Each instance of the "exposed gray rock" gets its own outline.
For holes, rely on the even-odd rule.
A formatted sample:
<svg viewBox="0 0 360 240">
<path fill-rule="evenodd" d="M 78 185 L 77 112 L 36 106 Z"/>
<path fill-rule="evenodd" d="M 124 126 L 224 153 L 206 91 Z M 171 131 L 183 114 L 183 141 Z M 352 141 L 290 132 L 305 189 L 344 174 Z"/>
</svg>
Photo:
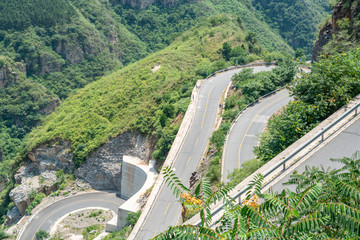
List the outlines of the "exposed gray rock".
<svg viewBox="0 0 360 240">
<path fill-rule="evenodd" d="M 12 85 L 16 83 L 19 79 L 19 74 L 24 74 L 25 76 L 25 68 L 24 64 L 17 62 L 16 63 L 11 61 L 12 62 L 7 63 L 0 67 L 0 88 L 7 87 Z"/>
<path fill-rule="evenodd" d="M 51 193 L 55 188 L 55 184 L 57 179 L 55 171 L 46 171 L 42 172 L 40 176 L 34 176 L 29 169 L 33 169 L 33 165 L 29 167 L 22 167 L 17 175 L 19 179 L 21 175 L 21 184 L 15 188 L 10 192 L 10 197 L 13 201 L 16 207 L 17 207 L 21 214 L 25 214 L 26 207 L 28 207 L 32 200 L 30 197 L 31 193 L 34 192 L 38 193 L 41 192 L 45 193 L 47 195 Z"/>
<path fill-rule="evenodd" d="M 25 179 L 27 180 L 23 180 L 23 183 L 12 190 L 11 191 L 9 197 L 13 200 L 14 204 L 18 209 L 21 214 L 24 215 L 25 213 L 26 208 L 28 207 L 31 202 L 30 196 L 33 191 L 38 191 L 36 190 L 40 188 L 39 182 L 37 181 L 32 181 L 32 179 Z"/>
<path fill-rule="evenodd" d="M 7 214 L 7 219 L 5 223 L 7 225 L 12 225 L 14 223 L 18 222 L 21 218 L 22 216 L 20 212 L 17 207 L 14 207 L 8 211 Z"/>
<path fill-rule="evenodd" d="M 339 29 L 338 21 L 348 17 L 351 23 L 352 18 L 353 20 L 354 14 L 358 14 L 359 9 L 353 9 L 345 4 L 339 3 L 334 7 L 331 18 L 331 21 L 324 26 L 320 31 L 319 34 L 318 39 L 315 43 L 313 48 L 312 61 L 313 62 L 315 62 L 319 60 L 319 55 L 320 55 L 322 51 L 324 46 L 333 38 L 333 35 L 335 35 L 339 32 L 340 28 Z"/>
<path fill-rule="evenodd" d="M 43 144 L 41 145 L 33 151 L 28 153 L 29 159 L 33 162 L 34 166 L 38 171 L 39 173 L 45 171 L 52 170 L 56 171 L 60 170 L 64 170 L 66 172 L 72 172 L 74 168 L 74 163 L 72 160 L 73 155 L 70 148 L 70 142 L 68 141 L 59 140 L 52 144 Z"/>
<path fill-rule="evenodd" d="M 121 187 L 121 175 L 123 155 L 128 155 L 135 156 L 145 161 L 150 160 L 152 147 L 148 138 L 136 133 L 128 132 L 110 140 L 90 155 L 87 161 L 75 171 L 75 176 L 87 183 L 83 183 L 78 180 L 77 183 L 80 188 L 88 189 L 90 185 L 93 189 L 101 190 L 113 190 L 120 191 Z M 18 186 L 10 192 L 10 196 L 14 203 L 17 207 L 21 214 L 24 214 L 26 209 L 31 202 L 30 195 L 33 191 L 42 192 L 48 195 L 55 189 L 57 180 L 56 171 L 61 170 L 68 172 L 74 172 L 74 164 L 72 160 L 73 154 L 71 153 L 70 142 L 68 141 L 59 140 L 51 144 L 43 144 L 28 154 L 29 159 L 25 165 L 21 167 L 15 175 L 15 180 Z"/>
<path fill-rule="evenodd" d="M 151 156 L 151 148 L 150 143 L 146 137 L 135 133 L 129 132 L 122 134 L 117 137 L 110 140 L 90 155 L 87 161 L 75 171 L 75 176 L 88 182 L 94 189 L 101 190 L 120 190 L 121 186 L 121 170 L 123 155 L 129 155 L 138 157 L 143 160 L 148 161 Z"/>
<path fill-rule="evenodd" d="M 30 162 L 27 162 L 26 164 L 20 167 L 14 176 L 16 185 L 17 184 L 21 184 L 23 179 L 31 178 L 37 175 L 39 175 L 39 171 L 38 170 L 35 166 L 35 165 Z"/>
<path fill-rule="evenodd" d="M 81 62 L 84 58 L 84 53 L 80 44 L 75 41 L 61 41 L 58 45 L 55 51 L 61 55 L 72 64 L 76 64 Z"/>
</svg>

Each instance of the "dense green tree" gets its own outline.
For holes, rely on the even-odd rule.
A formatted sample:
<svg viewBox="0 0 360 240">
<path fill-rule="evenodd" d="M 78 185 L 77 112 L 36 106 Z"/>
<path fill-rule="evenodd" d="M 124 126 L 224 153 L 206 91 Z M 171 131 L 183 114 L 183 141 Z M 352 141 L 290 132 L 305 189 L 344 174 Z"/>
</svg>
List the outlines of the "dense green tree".
<svg viewBox="0 0 360 240">
<path fill-rule="evenodd" d="M 310 1 L 306 3 L 299 0 L 279 0 L 275 1 L 269 0 L 253 0 L 252 2 L 255 8 L 261 12 L 266 22 L 274 28 L 277 29 L 280 35 L 287 40 L 287 41 L 294 49 L 303 48 L 307 56 L 311 54 L 313 43 L 316 39 L 317 33 L 317 29 L 316 27 L 321 21 L 330 11 L 328 4 L 328 0 Z"/>
<path fill-rule="evenodd" d="M 295 55 L 295 59 L 298 59 L 304 57 L 305 59 L 305 53 L 304 49 L 300 48 L 298 48 L 297 50 L 296 48 Z"/>
<path fill-rule="evenodd" d="M 47 239 L 50 235 L 50 234 L 43 230 L 41 230 L 37 232 L 35 236 L 36 240 L 43 240 Z"/>
<path fill-rule="evenodd" d="M 222 52 L 222 54 L 224 58 L 226 61 L 230 60 L 230 58 L 232 50 L 231 45 L 227 42 L 226 41 L 223 45 Z"/>
<path fill-rule="evenodd" d="M 245 38 L 245 40 L 251 43 L 251 44 L 255 44 L 257 42 L 256 35 L 255 33 L 251 32 L 249 32 Z"/>
</svg>

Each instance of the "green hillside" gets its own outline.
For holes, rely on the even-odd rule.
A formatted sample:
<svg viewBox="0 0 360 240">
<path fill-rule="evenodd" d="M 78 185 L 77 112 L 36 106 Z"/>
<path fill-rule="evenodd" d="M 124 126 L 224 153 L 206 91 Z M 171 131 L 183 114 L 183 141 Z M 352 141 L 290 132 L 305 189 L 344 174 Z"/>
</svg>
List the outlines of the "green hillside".
<svg viewBox="0 0 360 240">
<path fill-rule="evenodd" d="M 186 1 L 181 1 L 181 3 L 171 8 L 165 7 L 159 4 L 154 4 L 143 10 L 137 10 L 123 6 L 119 4 L 114 7 L 115 11 L 119 16 L 122 22 L 128 29 L 142 40 L 148 44 L 148 50 L 153 51 L 161 49 L 170 43 L 185 30 L 190 28 L 203 18 L 220 14 L 233 14 L 235 18 L 239 18 L 245 28 L 249 31 L 256 33 L 260 43 L 264 45 L 269 51 L 275 51 L 273 50 L 291 52 L 293 51 L 286 42 L 265 23 L 260 19 L 259 15 L 253 7 L 251 3 L 246 0 L 242 1 L 222 0 L 224 1 L 210 0 L 196 1 L 192 2 Z"/>
<path fill-rule="evenodd" d="M 317 26 L 326 15 L 330 13 L 330 10 L 328 6 L 329 2 L 328 0 L 308 0 L 310 1 L 294 0 L 252 0 L 252 2 L 255 7 L 264 17 L 265 22 L 267 23 L 284 38 L 287 43 L 295 49 L 301 48 L 305 50 L 306 54 L 310 56 L 313 46 L 313 42 L 315 41 L 317 34 Z"/>
<path fill-rule="evenodd" d="M 77 165 L 86 160 L 87 155 L 107 140 L 125 131 L 132 130 L 152 136 L 157 143 L 154 158 L 161 161 L 165 158 L 180 124 L 182 115 L 186 111 L 191 90 L 197 79 L 206 77 L 206 74 L 225 67 L 236 62 L 242 64 L 262 58 L 272 60 L 274 56 L 295 52 L 276 30 L 264 21 L 264 12 L 257 10 L 250 0 L 226 0 L 182 1 L 170 8 L 157 3 L 142 10 L 133 9 L 119 5 L 117 0 L 3 0 L 0 4 L 0 70 L 9 73 L 4 81 L 0 80 L 0 176 L 10 180 L 16 168 L 14 162 L 21 164 L 24 154 L 39 144 L 59 138 L 71 140 Z M 0 196 L 0 205 L 8 201 L 7 194 L 12 185 L 11 180 Z M 161 64 L 160 70 L 153 73 L 152 68 Z M 45 119 L 57 105 L 60 105 L 55 112 Z M 6 208 L 0 208 L 0 215 L 5 214 Z M 309 25 L 315 25 L 315 18 L 311 18 Z M 28 135 L 35 126 L 39 127 Z"/>
<path fill-rule="evenodd" d="M 251 43 L 244 40 L 247 34 L 240 26 L 237 20 L 232 20 L 227 16 L 223 15 L 205 20 L 198 26 L 182 35 L 168 47 L 97 81 L 81 89 L 78 93 L 64 101 L 60 107 L 46 119 L 43 125 L 32 132 L 27 140 L 27 150 L 31 150 L 39 144 L 59 138 L 71 140 L 77 164 L 83 161 L 89 153 L 111 138 L 125 131 L 132 130 L 156 136 L 160 143 L 154 156 L 158 159 L 164 159 L 175 135 L 180 122 L 171 120 L 177 115 L 182 115 L 186 110 L 192 88 L 195 82 L 205 72 L 211 72 L 228 66 L 221 54 L 223 45 L 226 41 L 233 47 L 243 44 L 245 49 L 239 53 L 246 54 L 250 62 L 256 55 L 248 55 L 247 49 Z M 158 71 L 152 73 L 152 69 L 157 65 L 162 65 Z"/>
</svg>

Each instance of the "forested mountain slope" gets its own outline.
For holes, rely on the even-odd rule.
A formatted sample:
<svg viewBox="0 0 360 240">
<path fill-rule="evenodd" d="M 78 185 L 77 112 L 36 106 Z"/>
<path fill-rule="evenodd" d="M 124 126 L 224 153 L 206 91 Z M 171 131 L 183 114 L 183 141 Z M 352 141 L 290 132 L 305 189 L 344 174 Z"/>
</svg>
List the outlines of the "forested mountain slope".
<svg viewBox="0 0 360 240">
<path fill-rule="evenodd" d="M 330 8 L 328 7 L 329 1 L 327 0 L 279 0 L 275 1 L 271 0 L 252 0 L 252 3 L 257 10 L 264 16 L 264 20 L 284 38 L 287 43 L 295 49 L 301 48 L 304 49 L 307 56 L 311 56 L 311 52 L 317 33 L 317 24 L 319 24 L 326 15 L 330 13 Z"/>
<path fill-rule="evenodd" d="M 107 140 L 124 131 L 133 130 L 154 136 L 158 143 L 154 156 L 158 160 L 164 159 L 180 123 L 181 115 L 186 110 L 190 90 L 197 79 L 206 77 L 208 73 L 235 63 L 245 63 L 265 57 L 270 60 L 284 53 L 294 53 L 292 47 L 273 29 L 263 20 L 265 16 L 264 12 L 255 10 L 253 2 L 246 0 L 234 0 L 175 1 L 170 7 L 157 2 L 142 10 L 120 5 L 122 1 L 112 0 L 2 0 L 0 4 L 0 174 L 0 189 L 4 190 L 0 196 L 2 205 L 1 214 L 5 213 L 9 190 L 13 187 L 12 175 L 25 154 L 39 144 L 59 138 L 71 140 L 74 159 L 79 165 L 86 160 L 87 155 Z M 26 149 L 23 140 L 32 128 L 43 124 L 28 137 Z M 60 105 L 57 111 L 44 121 L 44 117 Z M 318 18 L 310 18 L 309 25 L 316 25 Z M 160 64 L 160 70 L 153 73 L 151 69 Z M 75 118 L 79 125 L 72 125 Z M 143 58 L 157 51 L 160 51 L 144 59 Z M 63 116 L 72 116 L 72 121 Z M 124 116 L 132 116 L 124 121 Z M 92 86 L 86 87 L 89 83 L 94 82 Z M 22 155 L 15 157 L 21 151 Z M 272 51 L 278 51 L 275 55 Z"/>
<path fill-rule="evenodd" d="M 127 131 L 134 131 L 150 136 L 157 145 L 153 157 L 161 162 L 166 156 L 178 129 L 183 115 L 187 108 L 192 89 L 196 81 L 210 73 L 228 66 L 234 60 L 250 62 L 259 58 L 260 52 L 256 55 L 250 52 L 256 49 L 260 50 L 264 48 L 257 43 L 255 38 L 248 38 L 248 34 L 234 16 L 221 15 L 216 17 L 205 19 L 194 28 L 186 32 L 178 38 L 168 47 L 141 60 L 87 85 L 72 96 L 64 100 L 60 106 L 43 121 L 42 125 L 33 130 L 26 138 L 26 146 L 20 149 L 23 155 L 19 154 L 17 158 L 5 159 L 1 163 L 0 176 L 6 180 L 7 192 L 12 185 L 11 176 L 14 168 L 15 160 L 21 162 L 27 153 L 43 143 L 51 145 L 58 140 L 70 140 L 74 164 L 78 166 L 82 164 L 90 153 L 103 144 L 109 139 Z M 3 201 L 4 211 L 6 201 Z"/>
</svg>

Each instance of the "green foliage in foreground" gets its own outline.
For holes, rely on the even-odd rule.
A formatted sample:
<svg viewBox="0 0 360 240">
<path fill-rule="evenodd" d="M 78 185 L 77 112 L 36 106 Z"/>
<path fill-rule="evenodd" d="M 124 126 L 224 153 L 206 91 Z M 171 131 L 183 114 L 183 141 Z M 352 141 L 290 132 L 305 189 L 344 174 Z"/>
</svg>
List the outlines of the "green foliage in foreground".
<svg viewBox="0 0 360 240">
<path fill-rule="evenodd" d="M 360 209 L 358 203 L 360 199 L 359 185 L 360 171 L 360 151 L 351 158 L 337 160 L 346 165 L 342 168 L 328 173 L 318 171 L 310 174 L 306 171 L 302 176 L 297 175 L 291 181 L 300 183 L 296 193 L 286 189 L 280 193 L 270 194 L 261 192 L 262 182 L 262 175 L 257 175 L 250 185 L 250 189 L 246 195 L 246 199 L 241 205 L 237 205 L 228 194 L 231 189 L 221 188 L 213 194 L 210 189 L 210 184 L 204 177 L 192 192 L 184 186 L 170 169 L 165 168 L 164 173 L 166 181 L 187 210 L 197 209 L 200 213 L 201 222 L 200 226 L 184 225 L 172 226 L 165 232 L 158 235 L 153 239 L 259 239 L 358 239 L 360 235 Z M 210 228 L 211 218 L 209 201 L 225 203 L 224 213 L 218 222 L 215 229 Z M 317 176 L 315 181 L 313 175 Z"/>
<path fill-rule="evenodd" d="M 351 99 L 360 93 L 360 68 L 359 64 L 360 56 L 360 49 L 356 49 L 347 53 L 337 54 L 332 57 L 321 60 L 313 66 L 311 74 L 304 74 L 301 79 L 297 79 L 291 84 L 290 89 L 295 100 L 288 105 L 280 115 L 273 116 L 268 122 L 267 130 L 260 136 L 260 145 L 255 148 L 256 157 L 265 162 L 271 159 L 283 150 L 308 132 L 338 109 L 343 106 Z"/>
</svg>

